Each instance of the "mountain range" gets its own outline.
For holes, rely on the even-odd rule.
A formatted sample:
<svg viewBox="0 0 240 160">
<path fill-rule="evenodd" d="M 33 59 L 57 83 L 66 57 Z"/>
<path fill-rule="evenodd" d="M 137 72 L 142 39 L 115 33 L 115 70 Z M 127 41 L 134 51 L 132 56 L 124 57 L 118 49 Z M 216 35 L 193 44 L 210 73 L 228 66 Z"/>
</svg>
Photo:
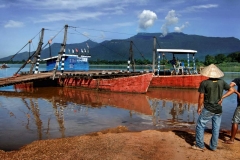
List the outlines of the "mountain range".
<svg viewBox="0 0 240 160">
<path fill-rule="evenodd" d="M 128 60 L 129 56 L 130 42 L 133 41 L 132 46 L 134 57 L 134 59 L 145 59 L 152 60 L 153 48 L 153 37 L 156 37 L 157 43 L 156 47 L 164 49 L 188 49 L 197 50 L 197 54 L 195 56 L 196 59 L 203 61 L 206 55 L 210 55 L 214 56 L 218 54 L 223 54 L 227 55 L 236 52 L 240 52 L 240 40 L 236 38 L 232 37 L 209 37 L 197 35 L 189 35 L 182 33 L 170 33 L 163 37 L 161 33 L 138 33 L 137 35 L 130 37 L 126 39 L 115 39 L 108 41 L 104 41 L 100 43 L 94 42 L 91 39 L 81 43 L 67 44 L 66 47 L 66 54 L 69 54 L 69 50 L 73 55 L 72 51 L 73 49 L 76 55 L 76 48 L 80 52 L 88 49 L 88 45 L 92 61 L 101 60 L 113 61 L 116 60 Z M 41 51 L 41 59 L 47 58 L 51 56 L 56 56 L 60 50 L 61 46 L 61 43 L 53 43 L 50 48 L 46 48 Z M 18 61 L 27 60 L 29 56 L 29 52 L 23 52 L 17 54 L 13 59 L 13 61 Z M 12 56 L 8 56 L 0 59 L 0 61 L 5 61 L 10 60 Z"/>
</svg>

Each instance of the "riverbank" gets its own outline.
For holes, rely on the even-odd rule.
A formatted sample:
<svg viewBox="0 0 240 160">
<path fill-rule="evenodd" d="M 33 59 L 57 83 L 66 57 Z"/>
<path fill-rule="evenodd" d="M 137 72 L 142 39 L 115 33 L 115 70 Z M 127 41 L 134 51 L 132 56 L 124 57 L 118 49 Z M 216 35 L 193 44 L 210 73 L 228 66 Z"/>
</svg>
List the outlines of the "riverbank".
<svg viewBox="0 0 240 160">
<path fill-rule="evenodd" d="M 206 148 L 204 152 L 191 149 L 191 146 L 194 144 L 195 136 L 194 132 L 188 131 L 178 130 L 166 131 L 148 130 L 140 132 L 129 132 L 127 128 L 123 126 L 119 126 L 119 127 L 98 132 L 81 136 L 77 136 L 73 137 L 45 140 L 36 141 L 23 147 L 17 151 L 5 152 L 0 150 L 0 160 L 21 159 L 33 159 L 37 160 L 50 159 L 111 159 L 119 160 L 130 159 L 153 159 L 192 160 L 202 159 L 209 160 L 214 159 L 223 160 L 227 159 L 232 160 L 240 159 L 240 152 L 239 148 L 240 144 L 240 134 L 238 133 L 235 143 L 230 145 L 222 143 L 224 140 L 229 138 L 229 133 L 221 132 L 219 139 L 218 149 L 216 151 L 212 151 Z M 205 143 L 208 144 L 211 134 L 209 133 L 205 133 Z"/>
</svg>

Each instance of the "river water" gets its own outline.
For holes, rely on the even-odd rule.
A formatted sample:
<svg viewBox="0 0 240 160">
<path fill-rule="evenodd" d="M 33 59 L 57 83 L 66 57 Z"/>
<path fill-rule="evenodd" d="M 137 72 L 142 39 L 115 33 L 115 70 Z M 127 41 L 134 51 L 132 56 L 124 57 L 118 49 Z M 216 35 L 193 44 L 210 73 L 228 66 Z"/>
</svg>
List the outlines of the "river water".
<svg viewBox="0 0 240 160">
<path fill-rule="evenodd" d="M 160 88 L 156 89 L 150 88 L 146 94 L 136 94 L 124 93 L 102 92 L 70 88 L 38 88 L 27 90 L 14 89 L 13 85 L 8 87 L 0 88 L 0 149 L 7 150 L 12 150 L 17 149 L 36 140 L 59 138 L 80 135 L 118 126 L 123 125 L 133 131 L 137 131 L 149 129 L 166 129 L 177 128 L 194 129 L 198 115 L 196 112 L 197 108 L 198 94 L 197 90 L 193 89 L 172 89 Z M 224 100 L 223 105 L 223 115 L 221 129 L 231 130 L 231 121 L 232 115 L 236 106 L 236 95 L 232 95 Z M 13 75 L 21 65 L 10 65 L 10 68 L 0 70 L 0 78 Z M 227 72 L 223 79 L 229 83 L 240 74 L 238 73 Z M 99 66 L 92 66 L 91 69 L 103 69 Z M 45 65 L 41 65 L 39 70 L 45 70 Z M 21 71 L 30 71 L 28 66 Z M 208 124 L 207 128 L 211 128 L 211 124 Z M 105 69 L 114 69 L 106 67 Z"/>
</svg>

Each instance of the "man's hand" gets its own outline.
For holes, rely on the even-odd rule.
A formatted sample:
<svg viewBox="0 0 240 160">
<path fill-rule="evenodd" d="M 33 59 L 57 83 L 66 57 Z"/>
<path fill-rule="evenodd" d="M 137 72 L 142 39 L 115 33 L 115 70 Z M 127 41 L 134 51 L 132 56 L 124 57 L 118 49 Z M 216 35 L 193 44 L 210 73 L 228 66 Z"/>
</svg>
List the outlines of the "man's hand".
<svg viewBox="0 0 240 160">
<path fill-rule="evenodd" d="M 218 103 L 219 105 L 223 105 L 222 104 L 223 99 L 220 99 Z"/>
<path fill-rule="evenodd" d="M 202 108 L 198 108 L 197 112 L 199 116 L 201 114 L 202 110 Z"/>
</svg>

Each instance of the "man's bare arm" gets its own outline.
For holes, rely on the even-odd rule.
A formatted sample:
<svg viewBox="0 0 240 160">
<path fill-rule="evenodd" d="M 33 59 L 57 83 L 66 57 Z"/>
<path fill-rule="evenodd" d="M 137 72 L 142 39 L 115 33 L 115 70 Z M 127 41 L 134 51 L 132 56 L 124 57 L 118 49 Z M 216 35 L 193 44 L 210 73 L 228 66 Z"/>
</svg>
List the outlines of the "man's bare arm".
<svg viewBox="0 0 240 160">
<path fill-rule="evenodd" d="M 232 82 L 230 84 L 230 88 L 222 97 L 218 103 L 218 104 L 222 104 L 223 99 L 229 96 L 234 93 L 235 93 L 239 96 L 240 95 L 234 88 L 234 87 L 236 84 Z"/>
<path fill-rule="evenodd" d="M 200 116 L 200 112 L 201 113 L 204 100 L 204 93 L 199 93 L 198 104 L 198 108 L 197 112 Z"/>
</svg>

